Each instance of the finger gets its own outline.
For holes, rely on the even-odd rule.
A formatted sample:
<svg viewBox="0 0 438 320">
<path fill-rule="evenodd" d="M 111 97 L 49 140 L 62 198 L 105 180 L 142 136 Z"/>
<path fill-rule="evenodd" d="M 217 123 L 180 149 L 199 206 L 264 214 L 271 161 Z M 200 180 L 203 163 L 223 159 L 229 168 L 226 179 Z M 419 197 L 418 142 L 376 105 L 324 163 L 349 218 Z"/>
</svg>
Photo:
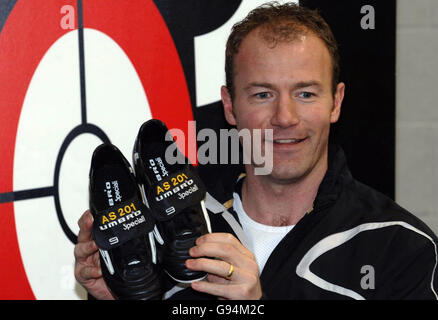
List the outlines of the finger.
<svg viewBox="0 0 438 320">
<path fill-rule="evenodd" d="M 217 276 L 213 274 L 208 274 L 207 277 L 207 281 L 209 282 L 221 284 L 225 284 L 229 283 L 230 280 L 224 279 L 223 277 Z"/>
<path fill-rule="evenodd" d="M 230 244 L 225 243 L 211 242 L 205 242 L 190 248 L 189 253 L 193 258 L 206 257 L 212 257 L 220 259 L 232 264 L 235 266 L 255 271 L 257 269 L 257 265 L 253 256 L 249 256 L 241 253 L 237 248 Z"/>
<path fill-rule="evenodd" d="M 92 239 L 91 241 L 85 242 L 77 243 L 74 248 L 74 255 L 77 260 L 82 261 L 80 260 L 85 260 L 92 255 L 97 252 L 98 248 L 96 244 Z"/>
<path fill-rule="evenodd" d="M 225 284 L 206 282 L 208 281 L 197 281 L 192 283 L 191 284 L 191 288 L 195 290 L 201 292 L 210 294 L 219 297 L 228 298 L 227 293 L 225 289 L 229 287 L 229 285 Z"/>
<path fill-rule="evenodd" d="M 88 210 L 83 213 L 83 214 L 78 221 L 78 225 L 80 229 L 78 235 L 78 242 L 84 242 L 92 240 L 92 232 L 93 218 L 90 211 Z"/>
<path fill-rule="evenodd" d="M 79 268 L 79 273 L 78 271 L 79 276 L 77 278 L 78 281 L 81 282 L 87 281 L 92 279 L 96 279 L 102 277 L 102 272 L 100 267 L 92 266 L 84 266 Z"/>
<path fill-rule="evenodd" d="M 93 254 L 92 260 L 94 265 L 100 267 L 101 263 L 100 262 L 100 254 L 97 252 Z"/>
<path fill-rule="evenodd" d="M 211 233 L 203 235 L 196 240 L 196 244 L 201 244 L 205 242 L 211 242 L 226 243 L 233 246 L 243 254 L 248 255 L 246 256 L 252 257 L 253 255 L 251 251 L 249 250 L 244 246 L 242 244 L 235 236 L 229 233 Z"/>
<path fill-rule="evenodd" d="M 201 292 L 207 293 L 215 296 L 220 297 L 227 299 L 242 299 L 239 287 L 229 284 L 222 284 L 214 283 L 206 281 L 199 281 L 191 283 L 191 287 L 195 290 Z"/>
<path fill-rule="evenodd" d="M 225 279 L 232 280 L 228 276 L 231 270 L 231 264 L 227 262 L 221 260 L 217 260 L 205 258 L 201 258 L 197 259 L 190 259 L 186 260 L 186 265 L 189 269 L 199 271 L 204 271 L 210 274 L 213 274 L 217 276 L 221 277 Z M 232 277 L 235 281 L 239 280 L 239 272 L 236 267 L 233 266 L 234 271 L 233 272 Z"/>
</svg>

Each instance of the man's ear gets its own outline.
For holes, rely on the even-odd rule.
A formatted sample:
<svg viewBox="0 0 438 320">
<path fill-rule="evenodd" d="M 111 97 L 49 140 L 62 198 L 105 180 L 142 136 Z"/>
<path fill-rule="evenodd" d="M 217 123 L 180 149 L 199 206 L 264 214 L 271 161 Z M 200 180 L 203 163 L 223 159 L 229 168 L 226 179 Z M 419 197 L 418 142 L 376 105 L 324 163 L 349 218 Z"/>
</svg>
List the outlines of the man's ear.
<svg viewBox="0 0 438 320">
<path fill-rule="evenodd" d="M 342 102 L 344 97 L 345 89 L 345 84 L 341 82 L 339 83 L 338 83 L 334 97 L 334 103 L 333 108 L 330 115 L 330 122 L 333 123 L 337 122 L 340 116 Z"/>
<path fill-rule="evenodd" d="M 221 97 L 224 108 L 224 114 L 227 122 L 231 125 L 235 126 L 236 124 L 236 120 L 233 111 L 232 101 L 231 96 L 226 86 L 222 86 L 221 89 Z"/>
</svg>

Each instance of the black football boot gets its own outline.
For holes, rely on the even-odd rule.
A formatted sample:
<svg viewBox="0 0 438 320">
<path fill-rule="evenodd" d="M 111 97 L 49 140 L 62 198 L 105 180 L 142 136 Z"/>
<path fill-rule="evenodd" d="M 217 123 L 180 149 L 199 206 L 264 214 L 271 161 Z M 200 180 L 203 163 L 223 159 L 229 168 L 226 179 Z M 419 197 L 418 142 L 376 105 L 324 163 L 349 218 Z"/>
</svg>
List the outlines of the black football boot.
<svg viewBox="0 0 438 320">
<path fill-rule="evenodd" d="M 190 258 L 189 249 L 194 246 L 197 238 L 204 234 L 211 232 L 210 221 L 204 203 L 206 193 L 204 185 L 188 160 L 180 151 L 164 123 L 154 118 L 144 123 L 140 129 L 133 149 L 133 160 L 136 176 L 156 221 L 157 233 L 159 260 L 166 273 L 174 280 L 183 283 L 188 283 L 206 278 L 206 272 L 188 270 L 185 265 L 185 261 Z M 180 160 L 176 163 L 169 163 L 172 156 Z M 166 151 L 168 159 L 166 161 Z"/>
<path fill-rule="evenodd" d="M 154 221 L 148 209 L 145 205 L 131 166 L 118 148 L 110 144 L 102 144 L 95 149 L 92 158 L 89 179 L 89 200 L 90 210 L 94 218 L 92 234 L 100 252 L 100 258 L 103 277 L 112 294 L 118 299 L 162 299 L 163 292 L 160 269 L 156 263 L 156 252 L 153 233 Z"/>
</svg>

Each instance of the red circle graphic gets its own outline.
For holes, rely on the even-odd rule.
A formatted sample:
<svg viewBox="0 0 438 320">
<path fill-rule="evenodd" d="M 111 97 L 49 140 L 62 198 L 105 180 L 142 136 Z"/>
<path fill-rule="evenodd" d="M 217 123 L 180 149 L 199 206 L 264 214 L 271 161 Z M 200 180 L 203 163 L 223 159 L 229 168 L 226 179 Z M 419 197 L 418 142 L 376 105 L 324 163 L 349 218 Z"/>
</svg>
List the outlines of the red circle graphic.
<svg viewBox="0 0 438 320">
<path fill-rule="evenodd" d="M 113 39 L 125 52 L 136 69 L 148 99 L 153 118 L 163 119 L 170 128 L 180 128 L 187 134 L 187 121 L 193 119 L 189 94 L 183 70 L 172 38 L 162 17 L 152 1 L 134 0 L 126 1 L 95 0 L 83 2 L 84 27 L 99 30 Z M 0 35 L 0 105 L 2 109 L 2 116 L 0 120 L 0 151 L 2 163 L 0 167 L 0 193 L 13 192 L 13 175 L 14 149 L 18 124 L 23 103 L 30 81 L 42 58 L 55 41 L 71 30 L 62 29 L 60 23 L 62 17 L 61 8 L 66 5 L 73 6 L 77 15 L 76 0 L 33 0 L 31 1 L 18 1 L 8 17 Z M 0 266 L 0 299 L 36 299 L 27 278 L 20 254 L 14 218 L 14 207 L 12 202 L 0 203 L 0 231 L 2 243 L 0 247 L 0 255 L 2 259 Z M 48 259 L 44 255 L 44 248 L 41 248 L 41 259 Z"/>
</svg>

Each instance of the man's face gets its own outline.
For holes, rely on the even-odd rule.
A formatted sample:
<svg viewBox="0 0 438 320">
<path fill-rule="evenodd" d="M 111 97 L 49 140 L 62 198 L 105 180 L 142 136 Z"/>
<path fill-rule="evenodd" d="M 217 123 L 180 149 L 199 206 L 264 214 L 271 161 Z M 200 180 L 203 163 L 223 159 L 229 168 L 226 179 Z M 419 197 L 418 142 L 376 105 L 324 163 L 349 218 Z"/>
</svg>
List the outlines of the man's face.
<svg viewBox="0 0 438 320">
<path fill-rule="evenodd" d="M 300 180 L 315 169 L 325 170 L 326 164 L 328 139 L 330 124 L 338 120 L 344 92 L 344 84 L 338 84 L 335 96 L 332 90 L 332 61 L 324 42 L 310 32 L 291 42 L 279 42 L 273 47 L 261 37 L 256 29 L 246 36 L 234 58 L 234 77 L 235 93 L 233 102 L 226 88 L 222 87 L 222 97 L 227 121 L 239 129 L 273 129 L 273 141 L 262 140 L 262 149 L 268 144 L 272 144 L 273 156 L 273 170 L 270 176 L 281 183 Z"/>
</svg>

